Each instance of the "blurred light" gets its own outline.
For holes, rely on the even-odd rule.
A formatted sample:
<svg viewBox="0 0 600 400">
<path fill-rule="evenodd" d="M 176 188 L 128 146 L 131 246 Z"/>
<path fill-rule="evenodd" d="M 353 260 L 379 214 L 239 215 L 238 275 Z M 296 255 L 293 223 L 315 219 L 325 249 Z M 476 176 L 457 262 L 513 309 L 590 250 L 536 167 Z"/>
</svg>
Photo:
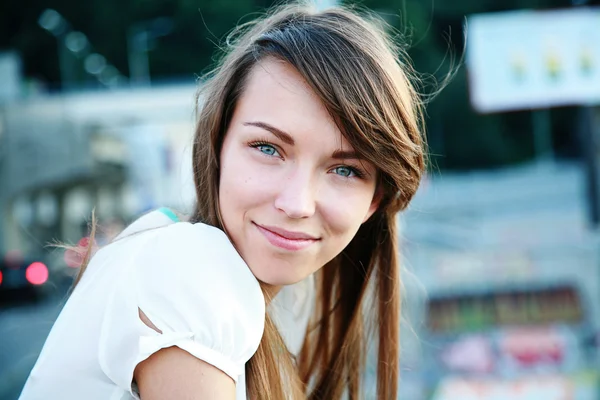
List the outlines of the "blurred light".
<svg viewBox="0 0 600 400">
<path fill-rule="evenodd" d="M 45 283 L 48 279 L 49 274 L 48 269 L 45 264 L 39 262 L 35 262 L 27 267 L 26 272 L 26 277 L 27 281 L 34 285 L 41 285 Z"/>
<path fill-rule="evenodd" d="M 0 272 L 0 286 L 2 283 L 3 276 L 1 270 Z"/>
<path fill-rule="evenodd" d="M 52 9 L 46 9 L 41 15 L 38 20 L 38 24 L 44 29 L 50 32 L 56 36 L 60 35 L 64 33 L 66 29 L 66 22 L 60 14 L 56 11 Z"/>
<path fill-rule="evenodd" d="M 99 78 L 100 82 L 107 86 L 113 86 L 115 79 L 119 76 L 119 72 L 114 66 L 110 65 L 103 69 L 104 70 L 100 73 Z"/>
<path fill-rule="evenodd" d="M 93 75 L 98 75 L 103 71 L 106 66 L 106 62 L 105 58 L 101 55 L 96 53 L 94 53 L 86 57 L 84 64 L 85 70 L 89 73 Z"/>
<path fill-rule="evenodd" d="M 76 247 L 71 247 L 66 249 L 65 253 L 63 258 L 67 266 L 73 268 L 79 268 L 82 264 L 86 254 L 90 245 L 90 238 L 87 236 L 81 238 L 78 242 Z M 96 251 L 98 247 L 95 239 L 92 243 L 90 256 Z"/>
<path fill-rule="evenodd" d="M 59 207 L 58 200 L 53 193 L 48 191 L 43 191 L 45 192 L 40 193 L 35 200 L 35 210 L 37 218 L 40 223 L 45 226 L 52 226 L 56 222 L 59 217 Z"/>
<path fill-rule="evenodd" d="M 71 268 L 78 268 L 82 265 L 85 249 L 81 248 L 70 248 L 65 251 L 63 258 L 66 265 Z"/>
<path fill-rule="evenodd" d="M 87 247 L 89 244 L 89 237 L 87 236 L 83 236 L 78 242 L 78 246 L 83 247 Z"/>
<path fill-rule="evenodd" d="M 125 85 L 128 81 L 128 79 L 122 75 L 119 74 L 119 75 L 114 78 L 113 79 L 111 83 L 111 87 L 116 87 Z"/>
<path fill-rule="evenodd" d="M 34 208 L 32 203 L 30 199 L 25 195 L 21 195 L 14 200 L 12 207 L 12 214 L 18 223 L 25 227 L 29 226 L 33 223 L 34 217 Z"/>
<path fill-rule="evenodd" d="M 76 32 L 71 32 L 66 36 L 65 43 L 67 48 L 72 52 L 76 54 L 82 53 L 88 46 L 88 41 L 86 36 L 82 32 L 74 31 Z"/>
</svg>

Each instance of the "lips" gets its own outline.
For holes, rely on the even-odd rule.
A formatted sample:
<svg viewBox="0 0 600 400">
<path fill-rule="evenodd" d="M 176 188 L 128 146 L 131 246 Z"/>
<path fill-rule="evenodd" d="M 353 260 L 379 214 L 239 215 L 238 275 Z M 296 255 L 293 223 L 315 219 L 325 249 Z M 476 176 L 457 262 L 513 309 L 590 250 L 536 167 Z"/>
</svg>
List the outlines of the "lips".
<svg viewBox="0 0 600 400">
<path fill-rule="evenodd" d="M 304 232 L 290 231 L 281 228 L 270 226 L 254 224 L 257 228 L 271 244 L 279 248 L 291 251 L 296 251 L 304 249 L 319 241 L 319 238 L 313 235 Z"/>
<path fill-rule="evenodd" d="M 274 233 L 287 239 L 294 240 L 318 240 L 318 237 L 305 233 L 301 232 L 289 231 L 281 228 L 265 225 L 257 225 L 262 228 L 268 230 Z"/>
</svg>

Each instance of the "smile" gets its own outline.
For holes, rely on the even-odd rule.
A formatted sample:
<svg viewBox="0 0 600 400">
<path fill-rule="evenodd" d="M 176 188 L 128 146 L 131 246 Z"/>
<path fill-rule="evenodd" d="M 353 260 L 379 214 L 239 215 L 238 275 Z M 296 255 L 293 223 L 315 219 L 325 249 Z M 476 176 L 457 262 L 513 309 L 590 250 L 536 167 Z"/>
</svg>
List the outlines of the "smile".
<svg viewBox="0 0 600 400">
<path fill-rule="evenodd" d="M 271 244 L 279 248 L 290 251 L 298 251 L 304 249 L 317 242 L 319 238 L 300 232 L 293 232 L 274 227 L 261 226 L 255 223 L 254 224 L 257 228 Z"/>
</svg>

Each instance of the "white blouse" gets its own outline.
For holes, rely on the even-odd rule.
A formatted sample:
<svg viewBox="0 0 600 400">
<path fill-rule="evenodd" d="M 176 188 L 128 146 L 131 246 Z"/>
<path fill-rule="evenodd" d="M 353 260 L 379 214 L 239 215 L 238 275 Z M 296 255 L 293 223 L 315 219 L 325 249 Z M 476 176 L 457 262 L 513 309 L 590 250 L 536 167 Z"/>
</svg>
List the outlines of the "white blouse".
<svg viewBox="0 0 600 400">
<path fill-rule="evenodd" d="M 171 210 L 163 209 L 147 214 L 132 224 L 112 243 L 99 250 L 92 259 L 84 276 L 70 297 L 54 325 L 20 396 L 21 400 L 55 399 L 72 400 L 127 400 L 140 398 L 132 382 L 135 366 L 160 349 L 176 346 L 223 371 L 236 382 L 236 400 L 246 400 L 244 366 L 258 348 L 263 332 L 265 313 L 265 301 L 258 282 L 223 232 L 208 225 L 179 222 Z M 312 279 L 282 290 L 273 303 L 273 314 L 292 352 L 298 352 L 310 312 L 310 304 L 314 298 Z M 139 319 L 140 310 L 162 333 L 153 330 Z"/>
</svg>

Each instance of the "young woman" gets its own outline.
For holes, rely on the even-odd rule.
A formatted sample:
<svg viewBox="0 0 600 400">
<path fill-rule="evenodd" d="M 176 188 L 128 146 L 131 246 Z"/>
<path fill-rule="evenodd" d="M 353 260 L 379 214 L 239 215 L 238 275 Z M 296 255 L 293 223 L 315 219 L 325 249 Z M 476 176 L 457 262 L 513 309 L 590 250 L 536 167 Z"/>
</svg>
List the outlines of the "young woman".
<svg viewBox="0 0 600 400">
<path fill-rule="evenodd" d="M 56 322 L 20 399 L 281 399 L 340 399 L 344 393 L 355 400 L 363 392 L 367 342 L 376 341 L 377 399 L 396 399 L 398 387 L 400 282 L 397 251 L 396 214 L 407 206 L 418 187 L 424 167 L 424 147 L 420 132 L 422 106 L 409 78 L 411 71 L 377 21 L 341 7 L 317 12 L 300 4 L 280 8 L 246 29 L 202 87 L 199 116 L 194 143 L 193 162 L 197 201 L 193 215 L 183 222 L 169 210 L 155 211 L 134 222 L 114 242 L 97 251 Z M 313 278 L 316 284 L 311 321 L 302 332 L 302 345 L 298 355 L 285 343 L 271 317 L 271 299 L 276 304 L 282 288 Z"/>
</svg>

